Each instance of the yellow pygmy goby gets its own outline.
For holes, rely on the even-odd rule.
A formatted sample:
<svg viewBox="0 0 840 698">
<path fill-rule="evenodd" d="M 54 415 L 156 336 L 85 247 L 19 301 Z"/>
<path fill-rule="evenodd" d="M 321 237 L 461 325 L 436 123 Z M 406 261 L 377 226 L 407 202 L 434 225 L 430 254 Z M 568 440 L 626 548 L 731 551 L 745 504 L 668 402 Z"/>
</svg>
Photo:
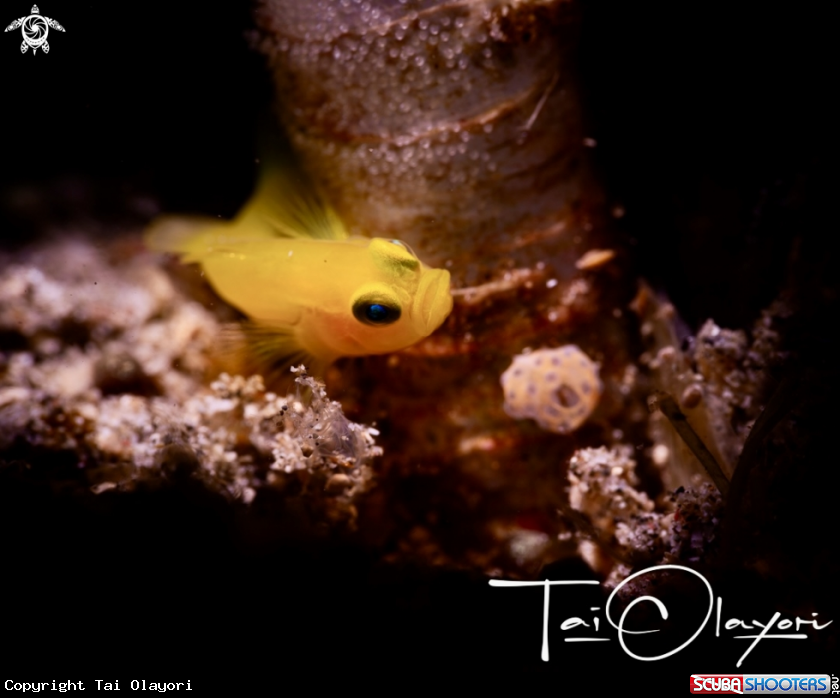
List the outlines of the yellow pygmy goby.
<svg viewBox="0 0 840 698">
<path fill-rule="evenodd" d="M 266 168 L 254 195 L 233 221 L 166 216 L 155 221 L 146 233 L 146 245 L 154 250 L 178 253 L 183 262 L 198 262 L 218 294 L 253 320 L 248 332 L 258 353 L 275 365 L 301 362 L 316 373 L 339 357 L 389 353 L 410 346 L 437 329 L 452 310 L 449 271 L 426 267 L 408 246 L 400 241 L 381 238 L 350 237 L 336 214 L 295 169 L 276 165 Z"/>
</svg>

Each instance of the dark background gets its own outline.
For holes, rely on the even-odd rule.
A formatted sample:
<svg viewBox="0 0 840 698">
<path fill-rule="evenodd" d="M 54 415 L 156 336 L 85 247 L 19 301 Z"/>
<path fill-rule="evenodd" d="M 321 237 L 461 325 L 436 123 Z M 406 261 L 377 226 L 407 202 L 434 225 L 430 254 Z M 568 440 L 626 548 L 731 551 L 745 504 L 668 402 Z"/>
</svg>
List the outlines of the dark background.
<svg viewBox="0 0 840 698">
<path fill-rule="evenodd" d="M 628 675 L 670 687 L 690 671 L 730 672 L 744 645 L 706 637 L 669 663 L 632 662 L 618 649 L 568 648 L 554 631 L 551 664 L 538 661 L 540 599 L 536 591 L 488 590 L 485 580 L 469 573 L 385 567 L 363 550 L 330 545 L 284 546 L 264 554 L 243 550 L 235 539 L 236 514 L 221 515 L 211 495 L 180 493 L 117 508 L 52 499 L 46 486 L 12 490 L 3 482 L 3 599 L 9 611 L 4 631 L 14 650 L 2 663 L 14 670 L 37 660 L 44 673 L 8 676 L 17 680 L 48 680 L 60 669 L 98 678 L 192 680 L 194 688 L 224 674 L 282 690 L 293 678 L 315 684 L 331 672 L 367 686 L 388 667 L 400 667 L 406 683 L 453 662 L 467 679 L 487 679 L 511 669 L 524 670 L 528 680 L 562 692 L 572 683 L 619 686 Z M 835 235 L 829 156 L 834 139 L 828 109 L 837 80 L 831 69 L 828 12 L 800 4 L 771 7 L 763 3 L 629 3 L 610 0 L 585 1 L 580 66 L 597 165 L 613 200 L 628 211 L 620 223 L 636 245 L 639 271 L 672 298 L 692 329 L 711 316 L 722 326 L 746 327 L 776 295 L 789 271 L 794 240 L 813 259 L 815 278 L 827 273 L 823 245 Z M 20 30 L 0 35 L 3 147 L 0 174 L 0 233 L 9 246 L 27 241 L 49 228 L 89 219 L 105 230 L 144 223 L 157 209 L 232 215 L 249 194 L 254 178 L 255 125 L 272 98 L 263 58 L 248 49 L 248 3 L 50 3 L 40 5 L 41 12 L 63 24 L 67 33 L 50 31 L 50 54 L 20 54 Z M 743 668 L 749 671 L 830 670 L 821 651 L 779 642 L 759 646 Z M 749 598 L 749 582 L 722 590 L 733 612 Z M 29 12 L 30 0 L 4 4 L 3 26 Z M 585 578 L 588 572 L 571 562 L 552 571 L 553 578 Z M 759 621 L 775 611 L 772 591 L 756 601 Z M 836 530 L 825 543 L 836 548 Z"/>
<path fill-rule="evenodd" d="M 231 216 L 249 193 L 254 170 L 254 132 L 256 115 L 270 103 L 271 88 L 263 57 L 249 50 L 246 32 L 252 28 L 249 2 L 214 3 L 139 3 L 134 7 L 102 2 L 40 5 L 41 13 L 60 21 L 66 32 L 49 31 L 50 53 L 20 54 L 21 29 L 2 35 L 0 68 L 4 90 L 4 154 L 2 176 L 7 216 L 16 203 L 7 188 L 21 184 L 54 185 L 46 202 L 54 216 L 65 217 L 88 205 L 100 213 L 117 213 L 131 194 L 152 194 L 163 209 L 200 209 Z M 30 0 L 8 9 L 9 21 L 29 12 Z M 80 182 L 70 187 L 68 180 L 81 178 L 88 184 L 83 197 Z"/>
</svg>

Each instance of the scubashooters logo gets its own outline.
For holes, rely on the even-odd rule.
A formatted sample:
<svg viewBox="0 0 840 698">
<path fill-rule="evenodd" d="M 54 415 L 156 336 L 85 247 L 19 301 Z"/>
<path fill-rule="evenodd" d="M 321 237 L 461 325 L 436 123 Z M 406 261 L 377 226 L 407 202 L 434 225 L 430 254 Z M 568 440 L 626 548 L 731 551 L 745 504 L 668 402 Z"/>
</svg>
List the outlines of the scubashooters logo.
<svg viewBox="0 0 840 698">
<path fill-rule="evenodd" d="M 41 15 L 37 5 L 33 5 L 30 15 L 19 18 L 6 27 L 5 33 L 21 27 L 23 41 L 20 48 L 22 53 L 26 53 L 28 48 L 32 48 L 33 56 L 40 47 L 45 54 L 49 52 L 50 48 L 46 38 L 50 28 L 63 32 L 66 31 L 59 23 L 52 19 Z"/>
</svg>

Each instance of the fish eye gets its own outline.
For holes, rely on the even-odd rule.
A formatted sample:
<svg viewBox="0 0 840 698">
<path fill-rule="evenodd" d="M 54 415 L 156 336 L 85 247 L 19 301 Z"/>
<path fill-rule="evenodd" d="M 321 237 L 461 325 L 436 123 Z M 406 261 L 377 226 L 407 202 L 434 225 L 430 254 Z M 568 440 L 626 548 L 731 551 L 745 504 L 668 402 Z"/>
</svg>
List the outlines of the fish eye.
<svg viewBox="0 0 840 698">
<path fill-rule="evenodd" d="M 363 299 L 356 302 L 353 307 L 353 314 L 361 323 L 372 325 L 386 325 L 391 324 L 397 321 L 401 315 L 401 311 L 399 307 L 386 303 Z"/>
</svg>

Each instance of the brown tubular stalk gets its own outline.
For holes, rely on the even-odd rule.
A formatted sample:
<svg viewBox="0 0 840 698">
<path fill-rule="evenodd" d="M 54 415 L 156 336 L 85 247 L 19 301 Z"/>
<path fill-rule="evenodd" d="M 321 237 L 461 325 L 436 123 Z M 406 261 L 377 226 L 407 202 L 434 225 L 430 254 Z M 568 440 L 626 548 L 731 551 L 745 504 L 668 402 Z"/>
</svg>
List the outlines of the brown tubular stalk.
<svg viewBox="0 0 840 698">
<path fill-rule="evenodd" d="M 631 291 L 621 254 L 597 269 L 574 267 L 587 250 L 617 248 L 609 231 L 602 193 L 590 175 L 575 66 L 580 7 L 575 1 L 415 0 L 262 0 L 256 14 L 275 81 L 280 119 L 310 175 L 322 187 L 352 233 L 401 239 L 411 245 L 425 262 L 451 271 L 457 306 L 447 323 L 433 337 L 397 355 L 356 362 L 362 375 L 348 382 L 346 369 L 339 381 L 345 404 L 356 404 L 359 418 L 380 420 L 386 453 L 381 475 L 445 472 L 450 481 L 428 488 L 458 490 L 458 502 L 445 504 L 421 498 L 399 503 L 408 520 L 439 519 L 448 505 L 470 519 L 459 522 L 477 533 L 483 522 L 509 520 L 516 512 L 555 511 L 544 488 L 564 489 L 563 464 L 579 441 L 579 435 L 561 436 L 540 431 L 532 422 L 516 422 L 503 413 L 499 376 L 522 349 L 576 343 L 600 365 L 605 388 L 599 419 L 582 429 L 587 442 L 609 442 L 616 423 L 608 424 L 628 397 L 617 389 L 618 375 L 629 363 L 623 312 Z"/>
<path fill-rule="evenodd" d="M 431 265 L 450 264 L 456 286 L 476 285 L 485 279 L 477 247 L 510 258 L 517 267 L 545 260 L 545 246 L 523 244 L 525 235 L 554 242 L 554 260 L 568 270 L 575 260 L 574 230 L 560 224 L 581 204 L 584 137 L 572 67 L 577 29 L 577 4 L 572 2 L 367 2 L 265 0 L 258 17 L 269 38 L 263 45 L 271 58 L 283 120 L 308 169 L 325 188 L 354 233 L 401 238 L 421 251 Z"/>
</svg>

